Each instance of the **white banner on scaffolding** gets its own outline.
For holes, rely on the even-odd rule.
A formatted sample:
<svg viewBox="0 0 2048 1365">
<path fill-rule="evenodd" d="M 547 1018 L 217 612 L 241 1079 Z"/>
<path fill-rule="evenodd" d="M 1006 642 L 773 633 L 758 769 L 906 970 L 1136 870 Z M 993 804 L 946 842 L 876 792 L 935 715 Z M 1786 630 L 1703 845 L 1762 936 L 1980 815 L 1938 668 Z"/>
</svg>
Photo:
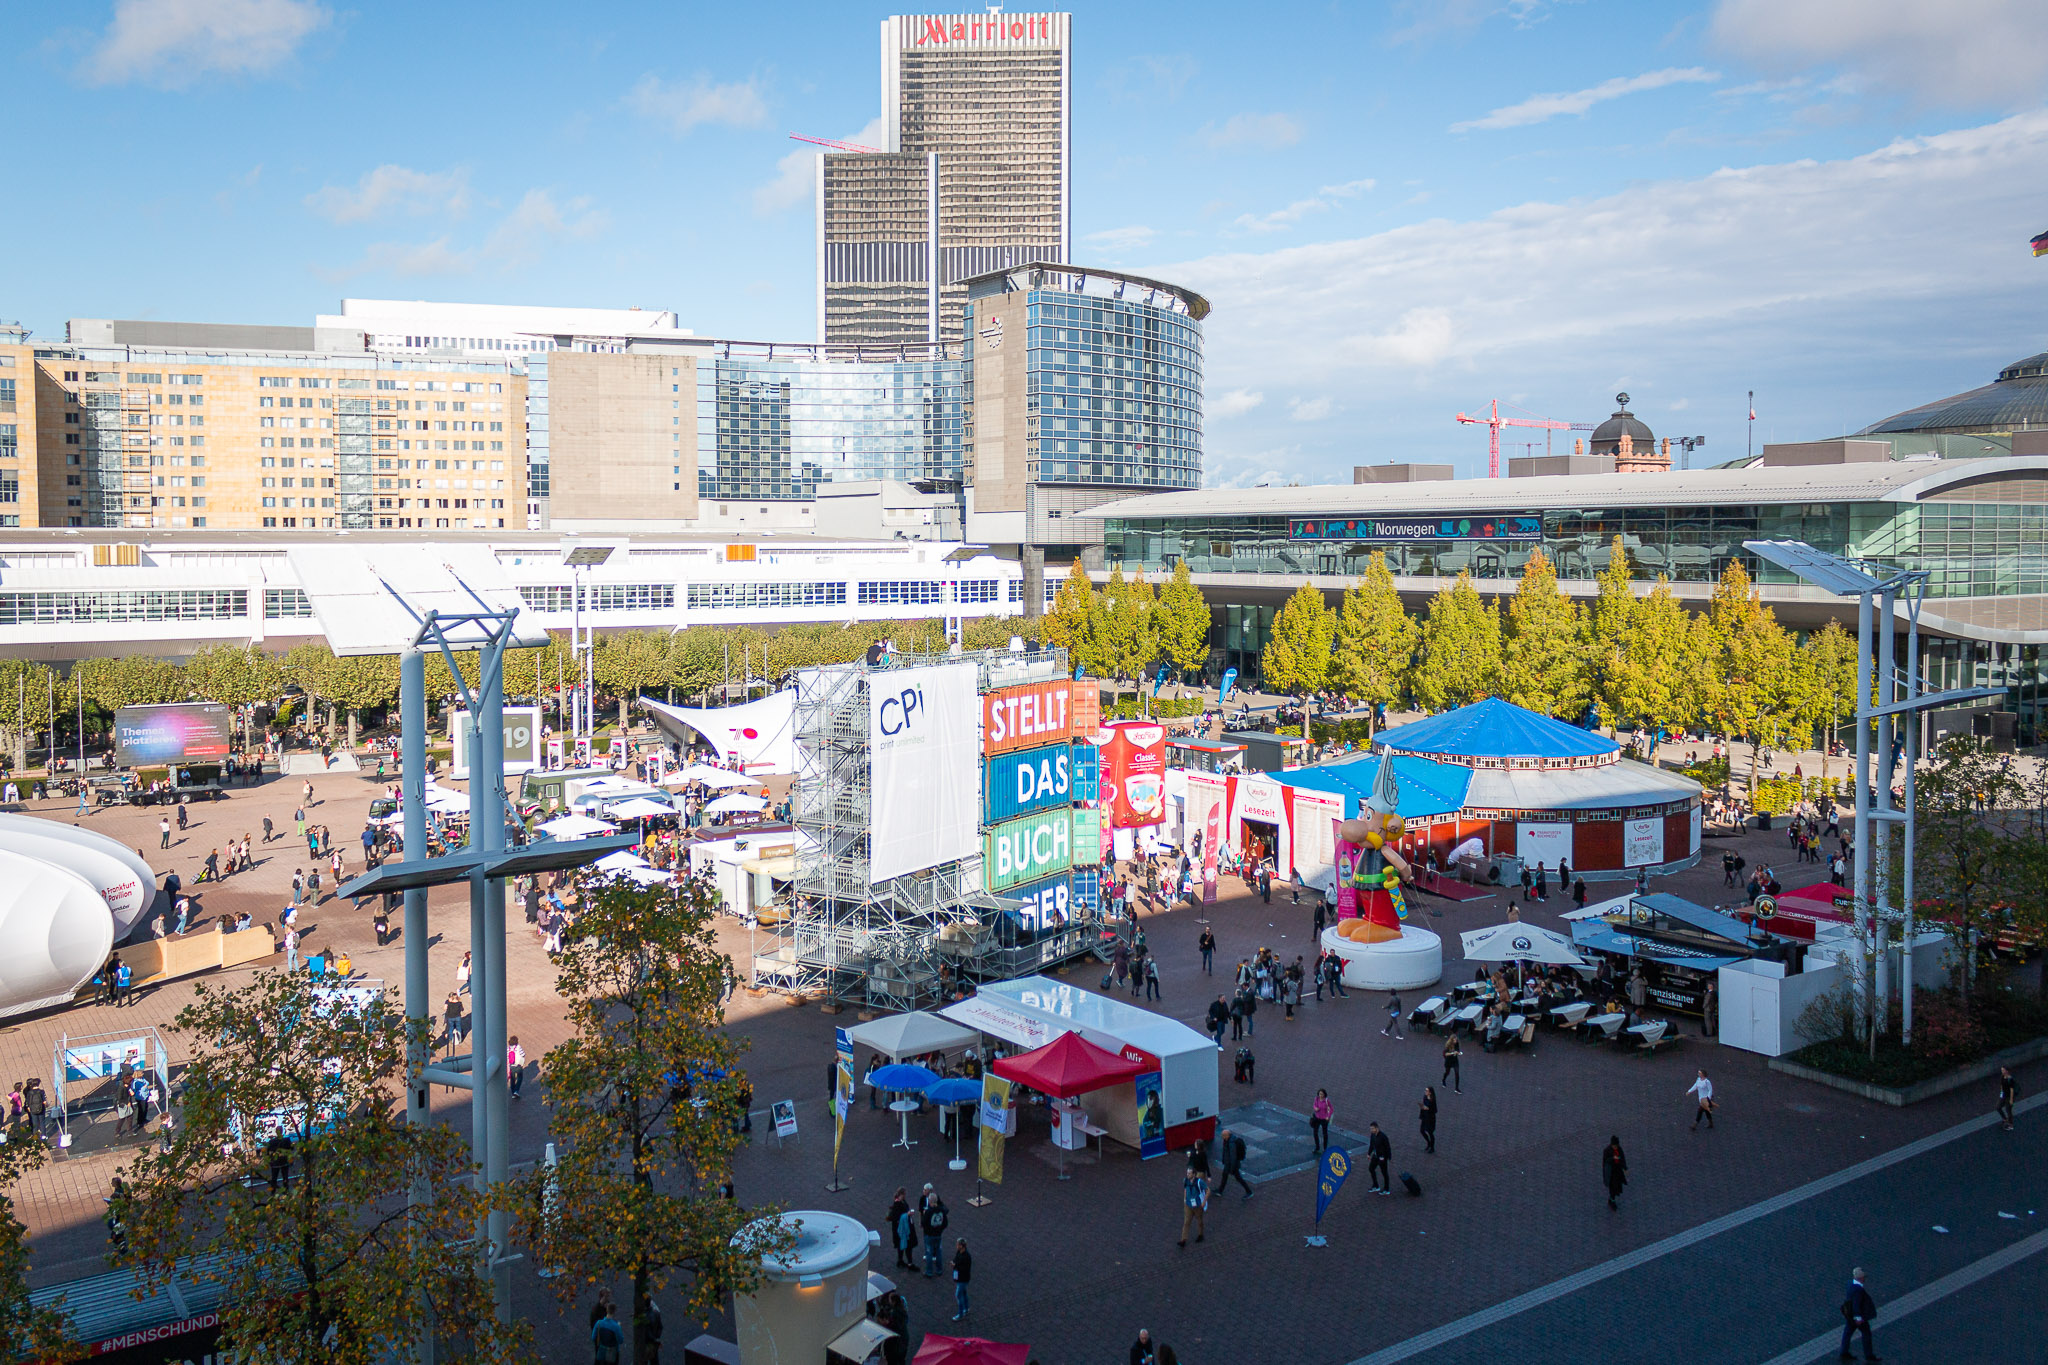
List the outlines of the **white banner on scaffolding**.
<svg viewBox="0 0 2048 1365">
<path fill-rule="evenodd" d="M 870 865 L 871 885 L 977 854 L 980 847 L 978 820 L 981 807 L 979 745 L 980 709 L 974 664 L 962 663 L 873 673 L 869 676 L 870 714 L 869 738 L 872 786 Z"/>
</svg>

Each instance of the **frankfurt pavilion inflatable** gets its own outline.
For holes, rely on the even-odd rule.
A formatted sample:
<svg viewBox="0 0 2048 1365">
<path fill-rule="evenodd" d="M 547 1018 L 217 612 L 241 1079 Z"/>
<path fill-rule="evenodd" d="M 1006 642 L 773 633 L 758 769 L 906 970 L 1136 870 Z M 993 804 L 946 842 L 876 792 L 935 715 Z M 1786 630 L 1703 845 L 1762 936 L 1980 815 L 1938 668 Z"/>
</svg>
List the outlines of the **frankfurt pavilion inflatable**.
<svg viewBox="0 0 2048 1365">
<path fill-rule="evenodd" d="M 157 891 L 154 871 L 132 849 L 100 833 L 51 819 L 0 812 L 0 849 L 56 864 L 80 875 L 101 894 L 112 917 L 116 942 L 123 940 L 148 915 Z"/>
<path fill-rule="evenodd" d="M 0 964 L 0 1018 L 71 1001 L 79 987 L 88 981 L 106 960 L 116 938 L 114 919 L 98 889 L 76 872 L 47 859 L 0 849 Z"/>
</svg>

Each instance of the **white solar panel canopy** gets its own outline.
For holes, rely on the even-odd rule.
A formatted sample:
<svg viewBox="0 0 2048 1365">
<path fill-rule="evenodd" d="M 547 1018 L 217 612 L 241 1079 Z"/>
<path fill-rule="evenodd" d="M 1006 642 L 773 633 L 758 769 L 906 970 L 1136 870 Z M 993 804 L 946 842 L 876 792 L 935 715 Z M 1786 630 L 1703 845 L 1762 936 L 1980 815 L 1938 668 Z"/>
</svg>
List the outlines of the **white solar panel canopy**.
<svg viewBox="0 0 2048 1365">
<path fill-rule="evenodd" d="M 354 543 L 295 546 L 289 552 L 290 562 L 332 651 L 337 655 L 399 654 L 412 647 L 430 610 L 445 617 L 508 610 L 517 611 L 510 643 L 521 648 L 548 644 L 548 634 L 511 584 L 488 545 Z M 486 629 L 480 625 L 450 630 L 450 647 L 473 650 L 485 644 Z"/>
<path fill-rule="evenodd" d="M 1745 541 L 1744 548 L 1761 558 L 1789 571 L 1808 582 L 1842 596 L 1857 596 L 1878 589 L 1883 582 L 1846 559 L 1818 549 L 1802 541 Z"/>
</svg>

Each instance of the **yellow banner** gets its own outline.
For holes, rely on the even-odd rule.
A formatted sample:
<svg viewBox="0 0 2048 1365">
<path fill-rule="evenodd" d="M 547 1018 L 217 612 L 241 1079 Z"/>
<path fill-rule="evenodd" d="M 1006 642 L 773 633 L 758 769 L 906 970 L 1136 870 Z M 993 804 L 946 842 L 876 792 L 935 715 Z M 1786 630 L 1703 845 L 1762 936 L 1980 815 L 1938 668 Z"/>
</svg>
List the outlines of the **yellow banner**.
<svg viewBox="0 0 2048 1365">
<path fill-rule="evenodd" d="M 835 1118 L 835 1139 L 833 1159 L 835 1170 L 838 1162 L 847 1113 L 850 1107 L 854 1091 L 853 1058 L 849 1052 L 839 1052 L 837 1062 L 837 1093 L 834 1104 Z"/>
<path fill-rule="evenodd" d="M 1011 1081 L 990 1074 L 983 1077 L 983 1093 L 979 1132 L 979 1177 L 990 1183 L 1002 1184 L 1005 1134 L 1008 1125 L 1011 1099 Z"/>
</svg>

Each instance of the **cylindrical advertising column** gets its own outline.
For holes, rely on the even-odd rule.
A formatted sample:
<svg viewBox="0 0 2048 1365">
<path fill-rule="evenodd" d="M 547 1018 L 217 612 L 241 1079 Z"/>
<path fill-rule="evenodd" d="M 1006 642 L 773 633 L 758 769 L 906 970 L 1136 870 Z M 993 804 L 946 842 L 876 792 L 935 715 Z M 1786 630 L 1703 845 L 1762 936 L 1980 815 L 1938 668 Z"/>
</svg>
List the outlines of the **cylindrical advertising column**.
<svg viewBox="0 0 2048 1365">
<path fill-rule="evenodd" d="M 781 1214 L 781 1223 L 795 1233 L 795 1246 L 785 1255 L 764 1258 L 760 1280 L 753 1294 L 734 1296 L 734 1316 L 742 1365 L 786 1365 L 790 1362 L 822 1362 L 828 1345 L 865 1316 L 869 1250 L 880 1239 L 856 1219 L 824 1210 Z"/>
</svg>

